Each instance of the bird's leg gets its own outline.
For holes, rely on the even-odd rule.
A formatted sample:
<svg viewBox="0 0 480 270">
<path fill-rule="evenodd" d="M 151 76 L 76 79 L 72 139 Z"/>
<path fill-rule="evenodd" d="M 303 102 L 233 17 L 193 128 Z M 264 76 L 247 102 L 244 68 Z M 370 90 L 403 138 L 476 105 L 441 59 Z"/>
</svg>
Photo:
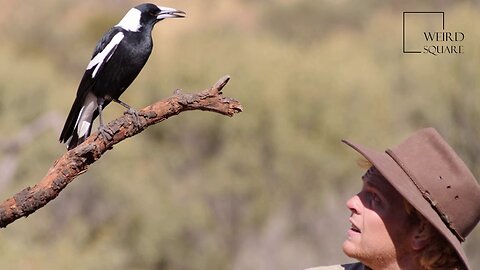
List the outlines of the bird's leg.
<svg viewBox="0 0 480 270">
<path fill-rule="evenodd" d="M 101 134 L 104 138 L 108 140 L 112 138 L 112 134 L 109 133 L 105 127 L 103 123 L 103 119 L 102 114 L 104 100 L 99 98 L 97 102 L 98 102 L 98 106 L 99 120 L 100 124 L 98 129 Z"/>
<path fill-rule="evenodd" d="M 100 125 L 99 123 L 99 128 L 104 129 L 104 127 L 102 113 L 103 102 L 101 103 L 99 103 L 98 106 L 99 115 L 99 119 Z"/>
<path fill-rule="evenodd" d="M 125 113 L 132 115 L 134 119 L 134 124 L 138 127 L 140 126 L 140 122 L 138 112 L 132 107 L 118 99 L 113 99 L 113 101 L 121 105 L 127 109 L 127 110 Z"/>
</svg>

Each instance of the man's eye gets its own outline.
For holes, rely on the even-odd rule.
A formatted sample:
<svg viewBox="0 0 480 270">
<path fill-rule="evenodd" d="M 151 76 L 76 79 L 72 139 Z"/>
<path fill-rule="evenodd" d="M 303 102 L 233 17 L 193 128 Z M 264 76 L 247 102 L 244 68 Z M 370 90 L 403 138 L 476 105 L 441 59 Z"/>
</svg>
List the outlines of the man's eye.
<svg viewBox="0 0 480 270">
<path fill-rule="evenodd" d="M 374 193 L 373 192 L 372 197 L 373 202 L 377 203 L 377 204 L 381 203 L 380 197 L 376 194 Z"/>
<path fill-rule="evenodd" d="M 379 197 L 376 193 L 372 192 L 368 192 L 367 194 L 369 199 L 371 203 L 377 204 L 381 203 L 381 201 Z"/>
</svg>

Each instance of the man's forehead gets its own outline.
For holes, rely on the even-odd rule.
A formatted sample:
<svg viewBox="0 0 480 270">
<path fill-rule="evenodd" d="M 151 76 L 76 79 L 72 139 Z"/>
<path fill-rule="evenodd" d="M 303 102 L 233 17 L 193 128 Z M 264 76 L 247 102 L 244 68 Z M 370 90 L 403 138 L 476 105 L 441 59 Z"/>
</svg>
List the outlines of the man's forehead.
<svg viewBox="0 0 480 270">
<path fill-rule="evenodd" d="M 363 182 L 365 185 L 372 186 L 380 190 L 388 192 L 394 192 L 398 193 L 394 188 L 377 169 L 372 166 L 362 177 Z"/>
</svg>

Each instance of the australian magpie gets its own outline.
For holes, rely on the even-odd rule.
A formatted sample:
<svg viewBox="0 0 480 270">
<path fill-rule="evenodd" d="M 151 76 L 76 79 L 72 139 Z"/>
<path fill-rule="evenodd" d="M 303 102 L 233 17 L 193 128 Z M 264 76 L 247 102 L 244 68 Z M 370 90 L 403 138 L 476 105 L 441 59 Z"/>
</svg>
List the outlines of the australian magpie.
<svg viewBox="0 0 480 270">
<path fill-rule="evenodd" d="M 98 42 L 78 88 L 75 100 L 70 111 L 59 139 L 61 143 L 66 143 L 68 151 L 81 143 L 90 135 L 94 119 L 100 115 L 100 130 L 103 131 L 102 110 L 112 101 L 116 102 L 127 108 L 130 113 L 136 113 L 130 106 L 119 100 L 120 95 L 125 91 L 138 75 L 146 63 L 151 53 L 153 45 L 151 31 L 156 23 L 167 18 L 181 18 L 185 17 L 185 12 L 171 8 L 158 6 L 148 3 L 139 5 L 129 10 L 120 22 L 105 33 L 99 42 Z"/>
</svg>

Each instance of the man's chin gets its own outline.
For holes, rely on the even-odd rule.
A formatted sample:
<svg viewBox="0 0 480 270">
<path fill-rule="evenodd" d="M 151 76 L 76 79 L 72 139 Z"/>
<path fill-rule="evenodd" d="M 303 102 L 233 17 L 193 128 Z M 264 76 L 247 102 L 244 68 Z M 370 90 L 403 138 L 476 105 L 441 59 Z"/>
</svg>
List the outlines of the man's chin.
<svg viewBox="0 0 480 270">
<path fill-rule="evenodd" d="M 356 260 L 365 264 L 366 266 L 369 257 L 365 251 L 359 243 L 355 243 L 352 239 L 347 238 L 344 242 L 342 246 L 343 251 L 345 255 Z"/>
<path fill-rule="evenodd" d="M 353 258 L 357 258 L 356 254 L 358 253 L 358 248 L 354 242 L 351 241 L 353 240 L 347 239 L 346 239 L 343 244 L 342 247 L 344 253 L 349 257 Z"/>
</svg>

